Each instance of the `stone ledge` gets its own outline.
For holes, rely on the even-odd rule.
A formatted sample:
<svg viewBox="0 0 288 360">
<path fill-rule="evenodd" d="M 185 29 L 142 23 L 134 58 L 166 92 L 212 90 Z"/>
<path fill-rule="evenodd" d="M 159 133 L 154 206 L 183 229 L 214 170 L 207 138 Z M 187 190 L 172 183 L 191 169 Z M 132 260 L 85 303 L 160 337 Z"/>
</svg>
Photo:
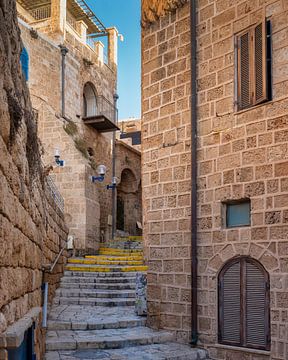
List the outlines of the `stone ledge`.
<svg viewBox="0 0 288 360">
<path fill-rule="evenodd" d="M 261 350 L 249 348 L 233 346 L 221 344 L 217 344 L 210 346 L 209 344 L 208 349 L 213 348 L 221 349 L 225 350 L 236 351 L 242 352 L 249 353 L 256 355 L 270 356 L 270 351 Z"/>
<path fill-rule="evenodd" d="M 34 322 L 38 319 L 42 309 L 41 307 L 34 307 L 20 319 L 10 326 L 7 329 L 4 333 L 0 334 L 0 348 L 16 348 L 20 346 L 24 338 L 25 331 L 32 326 L 33 322 Z"/>
</svg>

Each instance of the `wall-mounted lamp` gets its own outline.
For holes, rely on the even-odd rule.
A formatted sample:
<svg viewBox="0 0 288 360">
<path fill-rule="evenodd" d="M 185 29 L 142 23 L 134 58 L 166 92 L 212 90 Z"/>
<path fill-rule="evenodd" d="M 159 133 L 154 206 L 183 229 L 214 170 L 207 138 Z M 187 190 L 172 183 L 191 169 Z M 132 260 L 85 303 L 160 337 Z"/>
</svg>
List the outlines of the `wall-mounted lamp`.
<svg viewBox="0 0 288 360">
<path fill-rule="evenodd" d="M 92 182 L 93 183 L 97 181 L 102 182 L 103 182 L 106 172 L 106 166 L 104 165 L 99 165 L 96 170 L 99 176 L 91 176 L 90 178 Z"/>
<path fill-rule="evenodd" d="M 124 40 L 124 36 L 122 34 L 118 34 L 118 36 L 121 42 L 125 41 Z"/>
<path fill-rule="evenodd" d="M 55 156 L 54 154 L 55 160 L 55 164 L 56 162 L 57 166 L 62 167 L 65 165 L 65 161 L 60 159 L 60 153 L 59 149 L 56 149 L 55 152 Z"/>
<path fill-rule="evenodd" d="M 113 177 L 112 180 L 112 184 L 106 186 L 107 190 L 116 188 L 118 179 L 117 177 Z"/>
</svg>

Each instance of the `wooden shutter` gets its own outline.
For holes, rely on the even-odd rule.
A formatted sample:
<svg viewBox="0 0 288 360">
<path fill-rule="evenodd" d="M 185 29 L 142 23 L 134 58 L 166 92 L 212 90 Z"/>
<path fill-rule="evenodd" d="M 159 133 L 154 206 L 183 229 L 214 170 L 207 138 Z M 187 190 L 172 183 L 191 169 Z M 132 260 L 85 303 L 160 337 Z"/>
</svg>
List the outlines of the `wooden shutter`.
<svg viewBox="0 0 288 360">
<path fill-rule="evenodd" d="M 254 93 L 255 101 L 254 99 L 255 104 L 260 103 L 268 99 L 267 82 L 267 43 L 266 38 L 267 40 L 266 27 L 266 21 L 262 22 L 255 27 L 254 34 L 254 60 L 255 72 L 254 89 L 255 87 Z"/>
<path fill-rule="evenodd" d="M 238 110 L 241 110 L 268 100 L 267 51 L 267 30 L 266 28 L 267 24 L 265 19 L 264 21 L 252 27 L 241 34 L 237 38 L 237 98 Z"/>
<path fill-rule="evenodd" d="M 240 333 L 241 311 L 240 288 L 240 261 L 238 261 L 232 265 L 225 271 L 221 280 L 220 286 L 221 288 L 220 292 L 221 314 L 221 341 L 224 342 L 237 345 L 240 344 Z"/>
<path fill-rule="evenodd" d="M 251 37 L 249 31 L 239 37 L 238 42 L 238 105 L 239 109 L 243 109 L 249 107 L 252 101 L 251 96 L 251 64 L 252 66 L 251 57 Z"/>
<path fill-rule="evenodd" d="M 245 263 L 246 267 L 246 310 L 245 314 L 246 320 L 246 342 L 247 346 L 252 347 L 266 349 L 267 343 L 267 304 L 267 297 L 268 293 L 267 282 L 263 270 L 254 263 L 246 261 Z"/>
<path fill-rule="evenodd" d="M 242 257 L 232 260 L 223 268 L 219 275 L 219 291 L 218 295 L 219 313 L 219 341 L 224 344 L 260 349 L 269 350 L 270 343 L 269 308 L 270 310 L 269 297 L 269 277 L 267 273 L 260 263 L 248 257 Z"/>
</svg>

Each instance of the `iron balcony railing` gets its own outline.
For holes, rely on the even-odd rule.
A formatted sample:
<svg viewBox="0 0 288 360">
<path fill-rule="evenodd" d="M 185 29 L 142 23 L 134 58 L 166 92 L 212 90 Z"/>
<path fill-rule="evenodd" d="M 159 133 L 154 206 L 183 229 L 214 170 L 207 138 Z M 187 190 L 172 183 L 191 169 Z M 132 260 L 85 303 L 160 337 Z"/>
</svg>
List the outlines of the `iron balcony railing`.
<svg viewBox="0 0 288 360">
<path fill-rule="evenodd" d="M 46 178 L 46 182 L 48 190 L 50 193 L 55 203 L 62 213 L 64 213 L 64 200 L 59 191 L 57 187 L 51 177 L 51 176 L 48 175 Z"/>
<path fill-rule="evenodd" d="M 116 116 L 116 110 L 113 104 L 107 99 L 103 96 L 97 96 L 97 106 L 96 113 L 95 115 L 100 117 L 102 116 L 114 123 L 115 123 Z"/>
<path fill-rule="evenodd" d="M 31 14 L 35 20 L 43 20 L 47 19 L 51 17 L 51 4 L 47 4 L 49 5 L 46 5 L 32 9 L 30 11 Z"/>
</svg>

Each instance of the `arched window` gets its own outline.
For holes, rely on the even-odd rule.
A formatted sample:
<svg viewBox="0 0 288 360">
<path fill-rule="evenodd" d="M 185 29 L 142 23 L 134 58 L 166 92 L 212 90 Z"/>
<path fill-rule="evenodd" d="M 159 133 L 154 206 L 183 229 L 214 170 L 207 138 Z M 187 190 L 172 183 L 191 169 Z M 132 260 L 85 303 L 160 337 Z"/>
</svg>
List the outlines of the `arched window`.
<svg viewBox="0 0 288 360">
<path fill-rule="evenodd" d="M 93 85 L 90 83 L 86 83 L 84 87 L 83 99 L 84 103 L 84 117 L 91 117 L 97 115 L 97 100 L 95 91 Z"/>
<path fill-rule="evenodd" d="M 22 71 L 26 81 L 28 81 L 29 75 L 29 56 L 27 51 L 25 47 L 23 47 L 20 57 L 20 61 L 22 69 Z"/>
<path fill-rule="evenodd" d="M 259 262 L 249 257 L 240 257 L 231 260 L 224 266 L 219 275 L 218 282 L 218 308 L 219 314 L 218 318 L 219 342 L 224 344 L 258 349 L 269 350 L 270 346 L 270 315 L 269 292 L 269 275 Z"/>
</svg>

